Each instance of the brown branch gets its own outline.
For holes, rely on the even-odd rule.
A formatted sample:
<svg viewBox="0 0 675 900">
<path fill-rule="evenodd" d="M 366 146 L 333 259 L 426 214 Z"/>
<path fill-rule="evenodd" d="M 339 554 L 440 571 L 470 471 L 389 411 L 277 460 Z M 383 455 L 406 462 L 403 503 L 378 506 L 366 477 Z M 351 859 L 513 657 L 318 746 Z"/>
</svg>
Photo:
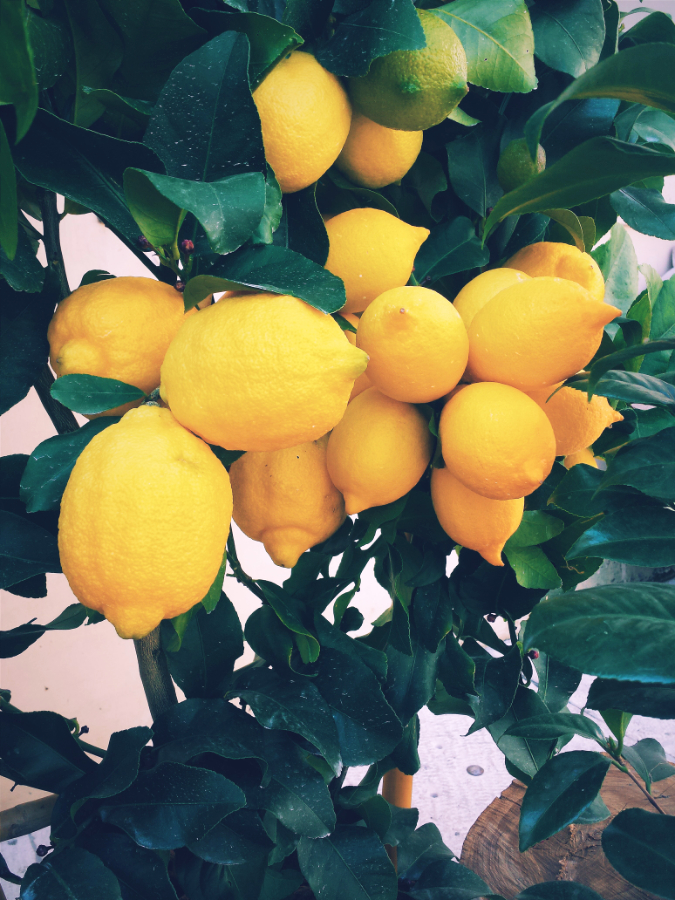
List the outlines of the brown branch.
<svg viewBox="0 0 675 900">
<path fill-rule="evenodd" d="M 157 719 L 172 706 L 178 703 L 174 685 L 169 670 L 165 655 L 161 647 L 159 626 L 143 638 L 134 640 L 142 684 L 153 720 Z"/>
<path fill-rule="evenodd" d="M 51 794 L 41 798 L 23 803 L 9 809 L 0 812 L 0 842 L 17 838 L 24 835 L 32 833 L 50 825 L 52 811 L 57 799 L 57 795 Z"/>
<path fill-rule="evenodd" d="M 665 811 L 660 806 L 654 798 L 631 772 L 626 766 L 625 772 L 643 793 L 648 800 L 660 814 L 666 815 Z"/>
<path fill-rule="evenodd" d="M 35 389 L 44 408 L 51 420 L 58 434 L 68 434 L 80 429 L 74 414 L 53 397 L 50 392 L 50 388 L 55 379 L 48 365 L 45 365 L 34 385 Z"/>
</svg>

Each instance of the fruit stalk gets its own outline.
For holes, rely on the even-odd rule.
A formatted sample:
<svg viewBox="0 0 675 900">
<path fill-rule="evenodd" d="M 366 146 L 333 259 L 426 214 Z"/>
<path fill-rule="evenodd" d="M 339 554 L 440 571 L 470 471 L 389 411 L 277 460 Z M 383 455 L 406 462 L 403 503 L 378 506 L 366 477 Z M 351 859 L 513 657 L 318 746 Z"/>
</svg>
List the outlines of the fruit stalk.
<svg viewBox="0 0 675 900">
<path fill-rule="evenodd" d="M 160 628 L 158 627 L 143 638 L 134 640 L 134 644 L 137 656 L 141 680 L 153 721 L 178 702 L 175 690 L 166 659 L 161 647 L 160 636 Z"/>
</svg>

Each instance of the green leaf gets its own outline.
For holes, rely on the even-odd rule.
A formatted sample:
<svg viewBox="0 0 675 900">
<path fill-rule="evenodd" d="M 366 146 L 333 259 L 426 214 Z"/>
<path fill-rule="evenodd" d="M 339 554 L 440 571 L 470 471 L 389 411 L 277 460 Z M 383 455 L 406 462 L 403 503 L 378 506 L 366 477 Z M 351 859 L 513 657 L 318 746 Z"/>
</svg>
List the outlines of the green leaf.
<svg viewBox="0 0 675 900">
<path fill-rule="evenodd" d="M 576 77 L 585 73 L 599 61 L 605 38 L 605 25 L 601 0 L 540 0 L 531 10 L 532 27 L 535 41 L 535 53 L 540 60 L 550 67 Z"/>
<path fill-rule="evenodd" d="M 460 695 L 467 693 L 475 693 L 474 679 L 476 666 L 474 661 L 461 646 L 453 633 L 449 633 L 446 639 L 444 651 L 438 662 L 438 668 L 437 675 L 448 693 Z"/>
<path fill-rule="evenodd" d="M 82 414 L 97 414 L 146 397 L 145 392 L 135 386 L 113 379 L 83 374 L 73 374 L 64 376 L 55 381 L 50 390 L 53 397 L 69 409 Z"/>
<path fill-rule="evenodd" d="M 453 603 L 448 587 L 447 579 L 443 578 L 429 584 L 417 588 L 414 595 L 412 609 L 417 634 L 420 641 L 429 653 L 436 653 L 439 643 L 450 632 L 453 622 Z"/>
<path fill-rule="evenodd" d="M 263 580 L 258 580 L 258 584 L 270 605 L 284 625 L 297 635 L 301 636 L 303 640 L 298 646 L 304 663 L 315 662 L 319 655 L 320 648 L 317 639 L 301 620 L 301 613 L 300 606 L 295 599 L 276 584 Z"/>
<path fill-rule="evenodd" d="M 112 91 L 105 89 L 94 89 L 90 87 L 86 87 L 82 89 L 87 98 L 94 100 L 104 108 L 105 112 L 103 121 L 109 126 L 109 130 L 117 136 L 129 140 L 137 140 L 141 138 L 146 129 L 152 112 L 153 104 L 142 100 L 134 100 L 120 96 Z"/>
<path fill-rule="evenodd" d="M 652 783 L 668 778 L 675 775 L 675 766 L 668 761 L 664 749 L 659 742 L 651 738 L 646 738 L 629 747 L 623 747 L 622 755 L 633 767 L 645 783 L 647 790 L 651 791 Z"/>
<path fill-rule="evenodd" d="M 26 23 L 29 43 L 32 50 L 34 66 L 39 89 L 43 91 L 53 87 L 59 78 L 64 75 L 72 62 L 73 50 L 70 32 L 64 19 L 57 15 L 40 15 L 28 6 Z"/>
<path fill-rule="evenodd" d="M 642 233 L 671 241 L 675 240 L 675 204 L 670 204 L 665 201 L 660 191 L 640 188 L 631 186 L 615 192 L 610 195 L 610 200 L 618 215 L 632 228 Z"/>
<path fill-rule="evenodd" d="M 622 400 L 630 404 L 636 403 L 662 406 L 675 412 L 675 387 L 654 376 L 622 371 L 610 371 L 600 377 L 591 388 L 590 381 L 580 381 L 572 386 L 585 390 L 590 387 L 590 393 Z M 620 351 L 628 360 L 649 351 L 659 352 L 663 349 L 670 349 L 674 342 L 670 341 L 661 341 Z"/>
<path fill-rule="evenodd" d="M 553 745 L 552 741 L 530 740 L 527 735 L 514 736 L 513 728 L 518 724 L 546 713 L 546 707 L 537 693 L 519 684 L 512 706 L 504 717 L 488 727 L 491 736 L 508 761 L 517 767 L 519 771 L 530 778 L 546 763 Z"/>
<path fill-rule="evenodd" d="M 209 770 L 168 762 L 141 773 L 135 783 L 125 791 L 109 799 L 99 810 L 102 821 L 118 826 L 138 843 L 151 849 L 173 849 L 184 846 L 187 842 L 201 837 L 228 814 L 244 806 L 246 802 L 243 792 L 232 782 L 223 776 Z"/>
<path fill-rule="evenodd" d="M 411 895 L 416 900 L 435 900 L 439 897 L 451 897 L 457 900 L 471 900 L 489 895 L 490 889 L 477 875 L 467 868 L 454 860 L 445 858 L 434 860 L 423 869 Z"/>
<path fill-rule="evenodd" d="M 165 165 L 167 175 L 182 180 L 212 182 L 237 174 L 266 171 L 260 120 L 248 84 L 249 45 L 246 36 L 231 32 L 226 32 L 210 41 L 185 59 L 175 68 L 164 87 L 154 110 L 144 138 L 144 143 L 155 151 Z"/>
<path fill-rule="evenodd" d="M 612 227 L 609 241 L 599 246 L 592 254 L 601 269 L 605 283 L 605 301 L 619 307 L 623 312 L 627 312 L 638 294 L 638 279 L 637 258 L 630 235 L 620 223 Z"/>
<path fill-rule="evenodd" d="M 82 849 L 74 847 L 66 847 L 59 853 L 51 855 L 43 861 L 29 866 L 22 882 L 21 892 L 22 900 L 122 900 L 123 896 L 117 879 L 98 857 Z"/>
<path fill-rule="evenodd" d="M 450 183 L 458 197 L 481 217 L 487 216 L 487 210 L 495 205 L 503 191 L 497 179 L 496 171 L 499 154 L 500 129 L 493 124 L 481 123 L 473 128 L 466 134 L 455 139 L 446 145 Z"/>
<path fill-rule="evenodd" d="M 667 649 L 675 637 L 675 587 L 660 584 L 636 583 L 591 588 L 542 600 L 530 615 L 525 632 L 524 650 L 536 648 L 543 650 L 564 664 L 578 668 L 587 674 L 622 680 L 675 683 L 675 662 Z M 639 533 L 639 524 L 635 524 L 635 533 Z"/>
<path fill-rule="evenodd" d="M 637 681 L 619 681 L 612 679 L 597 678 L 592 682 L 586 704 L 588 708 L 600 710 L 609 709 L 619 709 L 633 714 L 662 719 L 675 719 L 675 685 L 648 684 Z"/>
<path fill-rule="evenodd" d="M 11 151 L 3 123 L 0 120 L 0 246 L 10 259 L 14 259 L 16 253 L 18 237 L 18 219 L 16 177 Z"/>
<path fill-rule="evenodd" d="M 675 24 L 671 16 L 664 12 L 654 11 L 640 20 L 629 29 L 623 33 L 621 40 L 622 50 L 624 46 L 632 46 L 642 43 L 649 43 L 665 41 L 675 44 Z M 645 7 L 643 11 L 649 11 Z"/>
<path fill-rule="evenodd" d="M 0 588 L 5 588 L 38 574 L 49 572 L 61 572 L 57 543 L 55 535 L 30 520 L 3 510 L 0 513 Z"/>
<path fill-rule="evenodd" d="M 667 113 L 655 109 L 643 108 L 633 124 L 632 133 L 647 142 L 660 143 L 675 150 L 675 122 Z"/>
<path fill-rule="evenodd" d="M 292 633 L 280 620 L 270 606 L 263 606 L 252 613 L 248 618 L 245 625 L 245 639 L 255 654 L 267 662 L 273 663 L 282 669 L 287 667 L 292 669 L 292 657 L 295 646 Z"/>
<path fill-rule="evenodd" d="M 195 855 L 204 860 L 222 865 L 239 865 L 249 862 L 255 862 L 259 865 L 263 864 L 264 858 L 274 846 L 263 827 L 261 819 L 256 811 L 244 809 L 231 814 L 207 833 L 204 837 L 190 842 L 189 848 Z"/>
<path fill-rule="evenodd" d="M 533 778 L 523 798 L 519 826 L 519 848 L 522 853 L 538 842 L 553 835 L 569 824 L 593 802 L 601 787 L 611 761 L 598 753 L 586 751 L 569 751 L 561 754 L 548 761 Z"/>
<path fill-rule="evenodd" d="M 486 221 L 484 238 L 508 215 L 542 211 L 551 208 L 570 208 L 604 196 L 628 184 L 653 175 L 666 175 L 675 173 L 675 155 L 660 153 L 646 146 L 626 143 L 610 137 L 595 137 L 577 146 L 552 165 L 523 185 L 505 195 L 496 205 Z M 673 47 L 673 62 L 675 65 L 675 47 Z"/>
<path fill-rule="evenodd" d="M 71 472 L 80 454 L 93 437 L 108 427 L 120 421 L 119 417 L 108 416 L 99 418 L 86 424 L 74 433 L 59 435 L 48 439 L 39 444 L 29 458 L 21 480 L 20 495 L 29 513 L 45 510 L 57 509 Z"/>
<path fill-rule="evenodd" d="M 352 825 L 339 825 L 333 834 L 320 840 L 301 839 L 298 848 L 298 860 L 301 870 L 311 889 L 325 900 L 395 900 L 398 892 L 396 873 L 378 836 L 368 829 Z"/>
<path fill-rule="evenodd" d="M 516 900 L 602 900 L 599 894 L 585 885 L 575 882 L 550 881 L 526 888 L 517 895 Z"/>
<path fill-rule="evenodd" d="M 605 738 L 601 731 L 595 722 L 586 716 L 562 712 L 557 714 L 544 713 L 519 722 L 508 729 L 505 734 L 539 740 L 556 741 L 559 737 L 575 734 L 590 740 L 596 741 L 604 746 Z"/>
<path fill-rule="evenodd" d="M 586 248 L 586 240 L 580 219 L 571 210 L 563 209 L 547 209 L 542 212 L 563 227 L 573 239 L 574 243 L 578 249 L 584 252 Z M 595 241 L 590 241 L 591 248 Z M 593 227 L 593 235 L 595 233 Z"/>
<path fill-rule="evenodd" d="M 24 228 L 22 227 L 18 231 L 17 247 L 13 260 L 10 260 L 4 250 L 0 248 L 0 273 L 7 281 L 12 289 L 21 292 L 39 292 L 43 287 L 46 271 L 39 261 Z"/>
<path fill-rule="evenodd" d="M 365 76 L 368 72 L 372 61 L 395 51 L 412 51 L 422 49 L 427 45 L 422 25 L 411 0 L 393 4 L 385 0 L 372 0 L 367 6 L 348 16 L 338 24 L 331 38 L 320 47 L 316 55 L 322 66 L 338 76 Z"/>
<path fill-rule="evenodd" d="M 453 3 L 433 10 L 434 14 L 448 22 L 462 42 L 466 53 L 468 66 L 468 81 L 472 84 L 503 93 L 532 91 L 537 85 L 534 64 L 534 38 L 528 10 L 523 0 L 457 0 Z"/>
<path fill-rule="evenodd" d="M 675 896 L 675 817 L 650 813 L 640 809 L 634 808 L 622 810 L 602 832 L 602 848 L 606 857 L 619 874 L 638 887 L 672 900 Z"/>
<path fill-rule="evenodd" d="M 31 622 L 0 633 L 0 658 L 10 658 L 18 655 L 38 640 L 46 631 L 57 630 L 70 630 L 78 627 L 84 623 L 89 611 L 78 602 L 69 606 L 55 619 L 45 625 L 36 625 Z"/>
<path fill-rule="evenodd" d="M 126 835 L 121 832 L 96 830 L 89 828 L 77 840 L 84 848 L 97 856 L 119 881 L 122 892 L 122 900 L 177 900 L 177 896 L 172 885 L 164 862 L 158 854 L 139 846 Z"/>
<path fill-rule="evenodd" d="M 650 567 L 671 566 L 675 561 L 675 512 L 669 509 L 654 507 L 624 508 L 607 515 L 582 534 L 566 555 L 571 560 L 579 557 L 594 556 L 611 559 L 633 565 Z"/>
<path fill-rule="evenodd" d="M 0 104 L 12 104 L 15 108 L 17 127 L 16 141 L 20 141 L 29 129 L 38 106 L 38 86 L 27 28 L 26 10 L 22 3 L 11 0 L 0 0 L 0 18 L 3 24 L 0 40 Z"/>
<path fill-rule="evenodd" d="M 301 254 L 321 266 L 325 266 L 329 249 L 329 241 L 324 222 L 316 202 L 316 185 L 312 186 L 285 196 L 282 213 L 273 240 L 275 245 L 285 247 Z"/>
<path fill-rule="evenodd" d="M 494 723 L 503 718 L 511 707 L 518 685 L 522 664 L 520 650 L 516 645 L 503 657 L 476 658 L 475 689 L 478 696 L 469 696 L 467 700 L 475 715 L 475 720 L 468 732 L 470 734 Z"/>
<path fill-rule="evenodd" d="M 429 237 L 422 245 L 415 259 L 415 276 L 418 282 L 423 283 L 456 273 L 484 266 L 489 260 L 489 253 L 486 248 L 481 247 L 481 243 L 470 220 L 462 215 L 452 220 L 436 226 Z"/>
<path fill-rule="evenodd" d="M 598 488 L 600 492 L 617 485 L 629 485 L 651 496 L 668 500 L 675 498 L 675 429 L 671 426 L 649 437 L 633 441 L 620 450 L 612 459 Z"/>
<path fill-rule="evenodd" d="M 408 655 L 396 649 L 390 644 L 387 648 L 388 669 L 384 693 L 387 700 L 401 721 L 406 724 L 433 696 L 435 689 L 438 660 L 444 648 L 441 646 L 431 653 L 419 640 L 415 634 L 412 634 L 412 654 Z"/>
<path fill-rule="evenodd" d="M 560 576 L 542 549 L 535 546 L 516 547 L 507 545 L 503 552 L 514 571 L 519 584 L 526 588 L 546 590 L 559 587 L 561 583 Z"/>
<path fill-rule="evenodd" d="M 564 523 L 556 517 L 538 510 L 528 510 L 523 513 L 523 517 L 517 531 L 508 539 L 509 546 L 520 548 L 534 546 L 545 542 L 559 534 L 564 529 Z"/>
<path fill-rule="evenodd" d="M 551 495 L 550 502 L 561 509 L 576 516 L 591 518 L 602 512 L 606 512 L 641 503 L 644 499 L 631 488 L 619 485 L 601 490 L 605 473 L 590 466 L 578 465 L 572 467 L 564 477 Z"/>
<path fill-rule="evenodd" d="M 185 216 L 185 210 L 167 198 L 155 185 L 152 174 L 137 169 L 129 168 L 124 173 L 123 181 L 125 198 L 129 209 L 141 232 L 154 247 L 176 247 L 178 233 Z M 154 176 L 165 181 L 175 181 L 167 176 Z"/>
</svg>

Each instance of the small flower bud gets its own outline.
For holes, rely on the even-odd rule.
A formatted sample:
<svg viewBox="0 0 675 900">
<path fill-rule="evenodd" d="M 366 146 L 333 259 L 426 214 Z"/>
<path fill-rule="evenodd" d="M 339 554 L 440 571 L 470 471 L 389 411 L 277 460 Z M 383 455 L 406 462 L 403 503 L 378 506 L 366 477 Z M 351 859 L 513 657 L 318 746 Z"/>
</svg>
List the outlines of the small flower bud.
<svg viewBox="0 0 675 900">
<path fill-rule="evenodd" d="M 190 253 L 194 251 L 194 245 L 193 240 L 185 239 L 181 242 L 180 247 L 181 251 L 185 253 Z"/>
<path fill-rule="evenodd" d="M 180 292 L 182 293 L 185 289 L 185 285 L 182 281 L 178 280 L 175 284 L 175 289 Z"/>
<path fill-rule="evenodd" d="M 493 613 L 491 613 L 486 616 L 488 622 L 492 623 L 496 621 L 497 617 L 497 615 Z"/>
<path fill-rule="evenodd" d="M 85 725 L 80 728 L 80 734 L 85 734 L 89 733 L 90 730 L 88 726 Z"/>
<path fill-rule="evenodd" d="M 530 650 L 527 655 L 530 659 L 535 660 L 539 658 L 539 651 L 535 650 Z"/>
<path fill-rule="evenodd" d="M 42 858 L 46 856 L 50 852 L 51 846 L 39 845 L 36 849 L 36 853 L 38 857 Z"/>
<path fill-rule="evenodd" d="M 137 244 L 142 251 L 146 252 L 150 252 L 153 248 L 150 243 L 144 235 L 140 235 L 137 239 Z"/>
</svg>

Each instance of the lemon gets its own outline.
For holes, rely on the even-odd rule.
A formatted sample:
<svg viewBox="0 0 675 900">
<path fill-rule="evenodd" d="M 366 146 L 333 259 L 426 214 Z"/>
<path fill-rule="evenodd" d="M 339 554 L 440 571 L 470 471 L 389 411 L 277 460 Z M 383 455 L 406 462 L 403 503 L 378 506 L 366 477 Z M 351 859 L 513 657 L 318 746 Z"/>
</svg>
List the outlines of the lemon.
<svg viewBox="0 0 675 900">
<path fill-rule="evenodd" d="M 49 326 L 48 333 L 51 366 L 58 377 L 70 374 L 86 374 L 119 380 L 149 393 L 159 385 L 161 365 L 168 347 L 185 319 L 183 299 L 180 293 L 170 286 L 151 278 L 137 277 L 120 277 L 86 285 L 76 290 L 59 304 Z M 107 411 L 102 415 L 121 415 L 135 403 Z"/>
<path fill-rule="evenodd" d="M 486 561 L 495 566 L 503 566 L 501 552 L 507 540 L 518 529 L 523 515 L 524 499 L 495 500 L 484 497 L 472 491 L 450 473 L 447 468 L 433 468 L 431 478 L 431 495 L 434 509 L 441 525 L 452 540 L 464 547 L 477 551 Z"/>
<path fill-rule="evenodd" d="M 519 251 L 505 263 L 505 267 L 519 270 L 533 277 L 548 276 L 562 278 L 575 282 L 585 288 L 595 300 L 603 301 L 605 292 L 605 284 L 599 266 L 590 255 L 569 244 L 553 242 L 539 242 L 528 245 Z"/>
<path fill-rule="evenodd" d="M 368 377 L 379 390 L 395 399 L 413 403 L 424 403 L 437 399 L 452 390 L 458 383 L 466 367 L 469 345 L 466 330 L 459 314 L 448 300 L 439 293 L 423 287 L 407 286 L 386 291 L 371 303 L 361 317 L 357 332 L 357 345 L 369 355 Z"/>
<path fill-rule="evenodd" d="M 556 448 L 554 433 L 549 420 L 534 400 L 515 388 L 501 384 L 484 382 L 467 386 L 454 395 L 443 408 L 439 425 L 443 459 L 450 472 L 468 488 L 484 497 L 496 500 L 509 500 L 524 497 L 536 490 L 549 474 L 555 460 Z"/>
<path fill-rule="evenodd" d="M 404 131 L 387 128 L 356 112 L 352 119 L 350 131 L 346 142 L 336 162 L 337 168 L 356 184 L 371 189 L 378 189 L 398 181 L 407 173 L 417 159 L 422 146 L 423 131 Z"/>
<path fill-rule="evenodd" d="M 510 142 L 500 154 L 497 167 L 497 175 L 501 188 L 507 193 L 526 183 L 546 168 L 546 154 L 544 148 L 538 144 L 536 160 L 532 160 L 525 138 L 521 138 Z"/>
<path fill-rule="evenodd" d="M 279 450 L 322 437 L 341 419 L 356 378 L 367 368 L 367 354 L 348 343 L 336 321 L 293 296 L 256 292 L 223 299 L 187 320 L 168 350 L 161 372 L 161 395 L 180 423 L 211 443 L 233 450 Z"/>
<path fill-rule="evenodd" d="M 585 449 L 595 442 L 606 428 L 624 419 L 622 415 L 613 409 L 605 397 L 594 395 L 589 403 L 586 393 L 570 387 L 563 387 L 555 393 L 555 386 L 534 392 L 527 392 L 544 411 L 552 425 L 556 439 L 556 456 L 569 456 Z"/>
<path fill-rule="evenodd" d="M 506 288 L 490 300 L 475 316 L 468 330 L 470 343 L 469 368 L 474 380 L 495 381 L 525 390 L 536 390 L 562 381 L 583 368 L 593 357 L 601 342 L 604 326 L 621 314 L 619 309 L 594 299 L 585 289 L 573 281 L 552 277 L 534 277 L 529 280 Z"/>
<path fill-rule="evenodd" d="M 356 208 L 336 215 L 325 223 L 330 243 L 329 253 L 325 267 L 344 282 L 347 301 L 341 312 L 361 312 L 378 296 L 385 291 L 405 285 L 413 269 L 415 257 L 421 245 L 429 235 L 429 229 L 413 226 L 382 210 L 371 208 Z"/>
<path fill-rule="evenodd" d="M 563 462 L 566 469 L 571 469 L 574 465 L 583 464 L 589 465 L 595 468 L 598 468 L 598 464 L 591 448 L 586 448 L 566 456 Z"/>
<path fill-rule="evenodd" d="M 336 76 L 324 69 L 311 54 L 298 50 L 291 53 L 277 64 L 253 93 L 253 98 L 260 116 L 266 158 L 273 170 L 283 193 L 291 193 L 303 189 L 318 180 L 336 160 L 348 136 L 351 119 L 351 107 L 345 91 Z"/>
<path fill-rule="evenodd" d="M 410 491 L 423 475 L 430 461 L 432 452 L 432 438 L 425 418 L 415 406 L 392 399 L 371 387 L 354 399 L 349 405 L 342 420 L 336 425 L 329 438 L 327 453 L 327 465 L 330 478 L 344 497 L 346 510 L 349 516 L 371 507 L 384 505 L 395 501 Z"/>
<path fill-rule="evenodd" d="M 418 10 L 426 41 L 426 47 L 419 50 L 394 52 L 374 60 L 366 76 L 349 78 L 349 94 L 356 109 L 377 123 L 389 128 L 411 131 L 420 131 L 441 123 L 459 103 L 468 91 L 466 54 L 458 37 L 448 24 L 430 11 Z"/>
<path fill-rule="evenodd" d="M 326 466 L 327 435 L 316 441 L 277 451 L 246 453 L 231 465 L 230 473 L 234 502 L 233 519 L 248 537 L 261 542 L 276 565 L 292 569 L 303 552 L 329 538 L 346 519 L 343 497 L 329 478 Z"/>
<path fill-rule="evenodd" d="M 350 397 L 350 401 L 364 391 L 373 386 L 368 374 L 367 367 L 365 372 L 358 376 L 354 383 Z M 358 328 L 359 319 L 356 315 L 348 313 L 340 313 L 354 328 Z M 351 331 L 344 331 L 344 333 L 350 343 L 356 347 L 356 333 Z"/>
<path fill-rule="evenodd" d="M 466 328 L 468 329 L 475 315 L 497 294 L 506 288 L 520 282 L 528 280 L 530 276 L 511 268 L 496 268 L 482 273 L 474 278 L 458 293 L 453 302 L 455 308 L 462 318 Z"/>
<path fill-rule="evenodd" d="M 58 544 L 62 568 L 75 595 L 86 607 L 102 612 L 123 638 L 142 638 L 163 620 L 184 613 L 205 596 L 220 568 L 230 526 L 232 495 L 227 471 L 206 444 L 179 425 L 168 409 L 144 405 L 127 413 L 120 421 L 96 435 L 80 455 L 69 478 L 61 504 Z"/>
</svg>

